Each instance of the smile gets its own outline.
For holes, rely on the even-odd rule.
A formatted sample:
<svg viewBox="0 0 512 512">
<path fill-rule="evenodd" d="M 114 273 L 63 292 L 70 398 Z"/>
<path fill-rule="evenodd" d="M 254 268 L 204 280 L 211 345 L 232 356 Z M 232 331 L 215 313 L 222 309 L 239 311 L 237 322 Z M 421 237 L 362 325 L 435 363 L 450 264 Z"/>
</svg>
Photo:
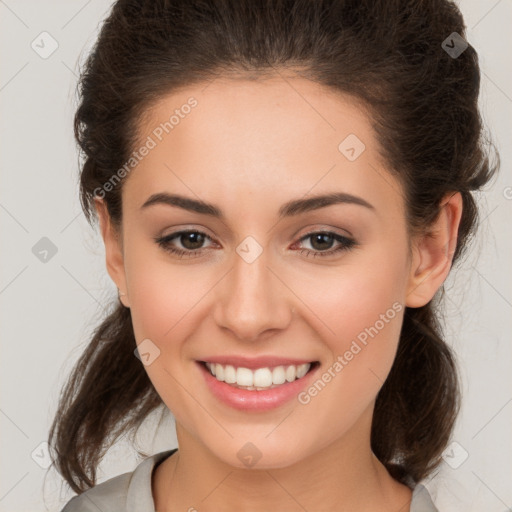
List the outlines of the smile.
<svg viewBox="0 0 512 512">
<path fill-rule="evenodd" d="M 273 367 L 266 367 L 258 368 L 253 370 L 245 367 L 235 367 L 231 365 L 224 365 L 217 363 L 204 362 L 205 365 L 213 376 L 219 381 L 240 389 L 253 390 L 258 391 L 272 389 L 287 382 L 292 382 L 305 376 L 311 368 L 312 363 L 307 363 L 299 365 L 281 365 Z"/>
</svg>

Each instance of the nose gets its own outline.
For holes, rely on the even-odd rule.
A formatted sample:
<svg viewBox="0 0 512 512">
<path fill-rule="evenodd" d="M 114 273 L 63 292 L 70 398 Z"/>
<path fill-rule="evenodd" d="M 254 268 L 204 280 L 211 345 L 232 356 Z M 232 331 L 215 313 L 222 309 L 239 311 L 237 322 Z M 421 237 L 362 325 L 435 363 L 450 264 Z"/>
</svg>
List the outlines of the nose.
<svg viewBox="0 0 512 512">
<path fill-rule="evenodd" d="M 233 266 L 223 280 L 223 284 L 217 290 L 214 318 L 219 327 L 229 331 L 239 340 L 252 342 L 266 338 L 287 327 L 291 320 L 294 310 L 291 301 L 293 294 L 278 272 L 272 269 L 267 258 L 268 251 L 264 251 L 256 260 L 249 262 L 240 257 L 236 256 Z"/>
</svg>

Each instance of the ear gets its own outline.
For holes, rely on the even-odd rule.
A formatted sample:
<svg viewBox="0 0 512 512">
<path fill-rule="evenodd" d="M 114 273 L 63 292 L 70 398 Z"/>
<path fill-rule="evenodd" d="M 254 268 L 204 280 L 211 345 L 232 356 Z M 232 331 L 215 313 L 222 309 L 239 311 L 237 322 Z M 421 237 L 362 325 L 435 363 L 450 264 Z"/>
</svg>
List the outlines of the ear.
<svg viewBox="0 0 512 512">
<path fill-rule="evenodd" d="M 99 219 L 101 234 L 105 245 L 106 261 L 106 265 L 107 271 L 119 290 L 120 294 L 119 299 L 125 307 L 129 307 L 128 293 L 126 285 L 126 279 L 124 265 L 124 260 L 121 236 L 112 224 L 106 205 L 102 199 L 94 197 L 96 211 Z"/>
<path fill-rule="evenodd" d="M 409 278 L 405 305 L 413 308 L 423 306 L 429 302 L 444 282 L 450 271 L 457 241 L 457 235 L 463 207 L 462 197 L 459 192 L 452 192 L 441 200 L 439 215 L 428 232 L 417 237 L 413 243 L 413 255 Z"/>
</svg>

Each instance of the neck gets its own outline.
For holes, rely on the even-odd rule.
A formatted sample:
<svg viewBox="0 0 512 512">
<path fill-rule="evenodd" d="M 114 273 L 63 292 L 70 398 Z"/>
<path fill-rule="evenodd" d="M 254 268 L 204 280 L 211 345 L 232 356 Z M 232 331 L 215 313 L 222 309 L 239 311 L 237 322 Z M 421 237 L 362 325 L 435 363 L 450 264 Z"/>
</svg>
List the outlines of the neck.
<svg viewBox="0 0 512 512">
<path fill-rule="evenodd" d="M 222 510 L 226 512 L 277 510 L 289 511 L 310 510 L 376 512 L 409 512 L 412 492 L 408 487 L 394 480 L 370 449 L 371 410 L 362 417 L 363 425 L 359 422 L 345 435 L 331 444 L 287 467 L 263 469 L 239 469 L 221 461 L 203 444 L 177 423 L 179 450 L 156 468 L 153 477 L 153 494 L 155 502 L 155 510 L 169 512 L 188 510 Z"/>
</svg>

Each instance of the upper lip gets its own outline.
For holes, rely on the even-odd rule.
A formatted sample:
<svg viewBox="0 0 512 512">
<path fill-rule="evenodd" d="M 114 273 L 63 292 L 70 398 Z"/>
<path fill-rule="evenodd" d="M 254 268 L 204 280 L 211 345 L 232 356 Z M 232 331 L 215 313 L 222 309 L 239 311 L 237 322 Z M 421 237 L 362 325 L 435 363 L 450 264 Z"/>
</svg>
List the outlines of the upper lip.
<svg viewBox="0 0 512 512">
<path fill-rule="evenodd" d="M 254 358 L 250 358 L 242 356 L 228 355 L 230 356 L 211 356 L 200 360 L 201 362 L 216 363 L 223 365 L 231 365 L 235 367 L 242 367 L 250 369 L 255 369 L 265 367 L 269 367 L 294 365 L 298 365 L 316 362 L 312 360 L 282 357 L 269 355 L 267 356 L 261 356 Z"/>
</svg>

